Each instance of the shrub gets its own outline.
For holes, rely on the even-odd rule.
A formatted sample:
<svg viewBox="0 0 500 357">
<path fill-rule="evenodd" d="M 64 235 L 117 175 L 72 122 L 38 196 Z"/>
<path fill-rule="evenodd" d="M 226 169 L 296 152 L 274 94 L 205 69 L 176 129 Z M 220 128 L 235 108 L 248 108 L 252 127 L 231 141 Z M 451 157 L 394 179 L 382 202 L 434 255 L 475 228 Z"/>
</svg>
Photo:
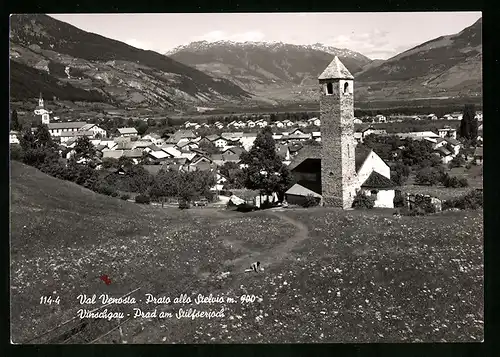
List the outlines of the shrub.
<svg viewBox="0 0 500 357">
<path fill-rule="evenodd" d="M 459 187 L 468 187 L 469 185 L 468 180 L 465 178 L 460 178 L 458 181 Z"/>
<path fill-rule="evenodd" d="M 425 210 L 421 207 L 417 207 L 410 209 L 406 207 L 404 207 L 398 212 L 402 215 L 407 216 L 421 216 L 426 214 Z"/>
<path fill-rule="evenodd" d="M 126 194 L 122 194 L 124 195 L 120 195 L 122 196 L 120 197 L 122 200 L 126 200 L 130 199 L 130 195 Z"/>
<path fill-rule="evenodd" d="M 258 208 L 252 205 L 247 203 L 243 203 L 243 204 L 237 206 L 236 210 L 239 212 L 248 212 L 253 211 L 257 209 Z"/>
<path fill-rule="evenodd" d="M 371 197 L 367 196 L 364 192 L 360 191 L 361 192 L 358 192 L 354 199 L 352 206 L 353 208 L 358 209 L 372 209 L 374 206 L 375 200 Z"/>
<path fill-rule="evenodd" d="M 188 209 L 190 208 L 190 204 L 189 201 L 185 200 L 179 200 L 179 204 L 178 205 L 179 209 Z"/>
<path fill-rule="evenodd" d="M 141 204 L 150 204 L 151 201 L 149 196 L 148 195 L 144 195 L 140 194 L 135 197 L 135 202 Z"/>
<path fill-rule="evenodd" d="M 394 205 L 395 208 L 404 207 L 406 206 L 406 200 L 405 196 L 400 190 L 396 190 L 395 192 L 395 196 L 393 201 Z"/>
<path fill-rule="evenodd" d="M 416 174 L 415 182 L 422 185 L 434 185 L 439 182 L 442 178 L 440 171 L 434 168 L 430 167 L 426 167 L 418 171 L 417 176 Z"/>
<path fill-rule="evenodd" d="M 454 199 L 446 200 L 443 205 L 443 209 L 449 209 L 453 208 L 464 209 L 477 209 L 483 207 L 483 192 L 479 190 L 473 190 L 459 197 Z"/>
<path fill-rule="evenodd" d="M 451 177 L 447 174 L 445 174 L 442 180 L 443 185 L 446 187 L 451 188 L 455 188 L 459 187 L 459 181 L 457 177 Z"/>
<path fill-rule="evenodd" d="M 305 197 L 305 202 L 304 200 L 301 204 L 301 206 L 305 208 L 317 206 L 319 203 L 319 199 L 310 194 Z"/>
<path fill-rule="evenodd" d="M 97 185 L 95 189 L 95 192 L 106 195 L 111 196 L 116 192 L 113 187 L 105 184 L 100 183 L 102 184 Z"/>
<path fill-rule="evenodd" d="M 21 146 L 17 144 L 13 144 L 11 145 L 10 146 L 10 156 L 11 160 L 22 161 L 23 161 L 23 151 Z"/>
<path fill-rule="evenodd" d="M 115 191 L 111 193 L 111 197 L 117 197 L 119 195 L 118 192 Z"/>
</svg>

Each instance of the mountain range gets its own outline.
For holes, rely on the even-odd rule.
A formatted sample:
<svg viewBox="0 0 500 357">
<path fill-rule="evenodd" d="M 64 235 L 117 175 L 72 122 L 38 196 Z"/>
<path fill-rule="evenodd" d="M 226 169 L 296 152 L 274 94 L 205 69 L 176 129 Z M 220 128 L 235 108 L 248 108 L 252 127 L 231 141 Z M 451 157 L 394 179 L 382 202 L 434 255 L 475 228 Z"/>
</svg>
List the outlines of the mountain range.
<svg viewBox="0 0 500 357">
<path fill-rule="evenodd" d="M 11 81 L 10 86 L 12 99 L 22 100 L 34 98 L 41 92 L 48 98 L 56 97 L 62 100 L 107 102 L 119 107 L 185 108 L 200 105 L 212 105 L 262 103 L 278 104 L 293 101 L 313 102 L 317 100 L 317 77 L 336 55 L 355 76 L 357 100 L 396 99 L 414 99 L 420 97 L 467 95 L 478 96 L 482 91 L 482 19 L 457 34 L 440 37 L 422 44 L 386 60 L 373 60 L 359 53 L 320 44 L 308 45 L 297 45 L 281 43 L 219 41 L 215 42 L 197 41 L 174 49 L 164 54 L 138 49 L 121 42 L 90 33 L 45 15 L 13 15 L 11 19 L 10 44 Z"/>
<path fill-rule="evenodd" d="M 126 107 L 156 106 L 165 108 L 211 102 L 236 101 L 251 97 L 249 93 L 227 80 L 211 76 L 156 52 L 138 49 L 121 42 L 81 30 L 73 26 L 45 15 L 11 15 L 10 46 L 11 78 L 11 98 L 22 99 L 37 97 L 40 91 L 48 98 L 55 96 L 61 99 L 82 98 L 82 90 L 97 95 L 113 104 Z M 42 77 L 47 81 L 42 85 Z"/>
</svg>

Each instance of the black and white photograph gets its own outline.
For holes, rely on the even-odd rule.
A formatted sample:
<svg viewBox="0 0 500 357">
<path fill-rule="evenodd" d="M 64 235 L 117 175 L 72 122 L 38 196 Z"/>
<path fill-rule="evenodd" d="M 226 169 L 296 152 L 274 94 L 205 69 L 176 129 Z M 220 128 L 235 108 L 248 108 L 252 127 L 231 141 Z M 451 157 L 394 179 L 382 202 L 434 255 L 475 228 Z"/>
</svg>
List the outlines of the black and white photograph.
<svg viewBox="0 0 500 357">
<path fill-rule="evenodd" d="M 86 13 L 11 14 L 9 26 L 10 344 L 122 344 L 441 343 L 484 342 L 482 11 L 419 12 Z"/>
</svg>

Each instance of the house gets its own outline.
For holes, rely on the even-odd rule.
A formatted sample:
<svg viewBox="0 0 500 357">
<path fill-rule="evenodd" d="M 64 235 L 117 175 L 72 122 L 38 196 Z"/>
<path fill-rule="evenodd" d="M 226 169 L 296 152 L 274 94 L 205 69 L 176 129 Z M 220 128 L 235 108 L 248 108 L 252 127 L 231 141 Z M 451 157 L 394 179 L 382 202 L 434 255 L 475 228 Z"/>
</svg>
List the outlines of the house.
<svg viewBox="0 0 500 357">
<path fill-rule="evenodd" d="M 475 151 L 474 152 L 474 159 L 477 165 L 482 165 L 483 163 L 483 148 L 481 147 L 476 147 Z"/>
<path fill-rule="evenodd" d="M 376 115 L 374 121 L 380 123 L 386 123 L 387 121 L 386 117 L 382 115 L 378 114 L 380 115 Z"/>
<path fill-rule="evenodd" d="M 427 120 L 436 120 L 439 118 L 434 114 L 431 114 L 427 115 Z"/>
<path fill-rule="evenodd" d="M 280 121 L 276 121 L 274 124 L 275 126 L 279 128 L 283 128 L 285 125 L 284 123 Z"/>
<path fill-rule="evenodd" d="M 308 125 L 308 123 L 304 121 L 299 121 L 295 123 L 298 127 L 307 127 Z"/>
<path fill-rule="evenodd" d="M 285 127 L 290 127 L 294 125 L 295 124 L 291 121 L 287 119 L 286 120 L 282 120 L 284 121 L 282 122 Z"/>
<path fill-rule="evenodd" d="M 301 133 L 300 131 L 297 133 L 290 134 L 286 137 L 286 141 L 290 142 L 305 141 L 310 140 L 311 138 L 311 134 Z"/>
<path fill-rule="evenodd" d="M 316 141 L 321 142 L 321 132 L 319 131 L 315 131 L 311 133 L 312 137 L 312 139 Z"/>
<path fill-rule="evenodd" d="M 392 134 L 401 138 L 402 139 L 408 138 L 416 140 L 422 140 L 426 138 L 437 138 L 441 137 L 437 134 L 431 131 L 424 131 L 420 132 L 416 132 L 398 133 Z"/>
<path fill-rule="evenodd" d="M 394 184 L 390 179 L 390 168 L 373 150 L 360 146 L 356 146 L 355 153 L 356 186 L 356 191 L 370 192 L 370 195 L 376 194 L 375 207 L 383 207 L 394 208 L 393 202 L 395 194 Z M 305 200 L 307 195 L 306 192 L 312 191 L 319 195 L 322 195 L 321 179 L 321 147 L 306 145 L 299 152 L 288 167 L 301 187 L 295 187 L 294 190 L 285 193 L 285 197 L 288 203 L 291 200 L 295 202 Z"/>
<path fill-rule="evenodd" d="M 142 140 L 149 141 L 151 141 L 154 145 L 161 146 L 164 142 L 165 141 L 159 134 L 155 133 L 151 133 L 144 135 L 142 138 Z"/>
<path fill-rule="evenodd" d="M 457 130 L 449 127 L 443 127 L 445 128 L 438 129 L 438 134 L 441 138 L 450 137 L 454 139 L 457 139 Z"/>
<path fill-rule="evenodd" d="M 178 144 L 181 140 L 185 139 L 190 140 L 195 139 L 197 136 L 190 130 L 183 130 L 183 129 L 177 131 L 168 138 L 165 143 L 170 144 Z"/>
<path fill-rule="evenodd" d="M 228 144 L 228 140 L 220 136 L 218 137 L 212 141 L 214 145 L 218 148 L 225 148 Z"/>
<path fill-rule="evenodd" d="M 51 123 L 47 124 L 48 129 L 51 136 L 56 137 L 60 136 L 63 134 L 69 133 L 71 132 L 75 132 L 79 130 L 87 124 L 86 122 L 66 122 L 62 123 Z"/>
<path fill-rule="evenodd" d="M 252 128 L 256 126 L 256 123 L 254 121 L 250 120 L 248 121 L 247 121 L 246 125 L 248 126 L 246 127 Z"/>
<path fill-rule="evenodd" d="M 93 138 L 94 134 L 92 131 L 78 131 L 74 132 L 64 132 L 60 135 L 58 137 L 60 138 L 60 142 L 63 143 L 64 143 L 73 138 L 77 139 L 77 138 L 86 136 L 87 137 L 90 139 L 91 138 Z"/>
<path fill-rule="evenodd" d="M 234 120 L 232 121 L 227 124 L 227 127 L 237 127 L 237 122 Z"/>
<path fill-rule="evenodd" d="M 277 134 L 273 134 L 272 136 L 275 141 L 278 141 L 282 139 L 283 138 L 283 134 L 281 134 L 275 133 Z"/>
<path fill-rule="evenodd" d="M 444 120 L 454 120 L 453 116 L 450 114 L 445 114 L 443 117 Z"/>
<path fill-rule="evenodd" d="M 198 123 L 192 123 L 188 121 L 187 120 L 184 124 L 184 127 L 187 128 L 191 127 L 196 125 Z"/>
<path fill-rule="evenodd" d="M 166 160 L 172 158 L 172 156 L 166 152 L 162 150 L 158 151 L 149 151 L 148 153 L 148 157 L 153 160 L 156 161 L 161 162 Z"/>
<path fill-rule="evenodd" d="M 396 185 L 387 177 L 382 175 L 376 171 L 372 171 L 370 175 L 363 183 L 360 188 L 363 193 L 367 196 L 369 196 L 374 199 L 374 207 L 387 208 L 394 208 L 394 203 L 395 191 Z"/>
<path fill-rule="evenodd" d="M 307 181 L 305 182 L 297 183 L 293 185 L 290 189 L 286 191 L 285 196 L 285 201 L 290 204 L 301 205 L 309 195 L 313 197 L 317 200 L 318 206 L 322 199 L 321 193 L 317 193 L 322 191 L 316 184 L 316 187 L 312 187 L 314 183 Z"/>
<path fill-rule="evenodd" d="M 313 126 L 320 126 L 321 122 L 319 118 L 315 117 L 311 118 L 307 120 L 308 125 Z"/>
<path fill-rule="evenodd" d="M 443 164 L 448 164 L 453 158 L 453 153 L 445 147 L 443 146 L 436 148 L 435 153 L 440 157 Z"/>
<path fill-rule="evenodd" d="M 224 126 L 222 123 L 218 122 L 213 125 L 218 129 L 222 129 Z"/>
<path fill-rule="evenodd" d="M 120 136 L 125 137 L 133 137 L 138 135 L 138 133 L 136 129 L 134 128 L 118 128 L 118 133 L 119 131 Z"/>
<path fill-rule="evenodd" d="M 81 131 L 90 131 L 94 133 L 94 136 L 92 137 L 99 138 L 105 138 L 107 137 L 107 133 L 106 131 L 95 124 L 87 124 L 78 129 Z"/>
<path fill-rule="evenodd" d="M 151 145 L 151 142 L 149 141 L 133 141 L 131 143 L 132 145 L 131 149 L 140 149 L 144 150 L 145 149 Z"/>
<path fill-rule="evenodd" d="M 19 132 L 17 131 L 10 131 L 9 136 L 9 143 L 12 144 L 20 144 L 20 142 L 18 138 L 19 134 Z"/>
<path fill-rule="evenodd" d="M 354 118 L 353 122 L 355 123 L 353 124 L 362 124 L 363 122 L 362 120 L 358 118 Z"/>
<path fill-rule="evenodd" d="M 235 147 L 230 147 L 226 148 L 223 152 L 223 154 L 228 155 L 236 155 L 238 158 L 244 151 L 245 153 L 245 149 L 241 147 L 237 146 L 233 146 Z"/>
<path fill-rule="evenodd" d="M 448 145 L 449 146 L 453 149 L 452 155 L 454 156 L 458 155 L 459 152 L 461 147 L 461 143 L 457 140 L 451 137 L 447 137 L 444 139 Z"/>
<path fill-rule="evenodd" d="M 264 120 L 260 119 L 255 122 L 256 126 L 260 127 L 258 128 L 263 128 L 267 126 L 268 124 L 268 122 Z"/>
</svg>

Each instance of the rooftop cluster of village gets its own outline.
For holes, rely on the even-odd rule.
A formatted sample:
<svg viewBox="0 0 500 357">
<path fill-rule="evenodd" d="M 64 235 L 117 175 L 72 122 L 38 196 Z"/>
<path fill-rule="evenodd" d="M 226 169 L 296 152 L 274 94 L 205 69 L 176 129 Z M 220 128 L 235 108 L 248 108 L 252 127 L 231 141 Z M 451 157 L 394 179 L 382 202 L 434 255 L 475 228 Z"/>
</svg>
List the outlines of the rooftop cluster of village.
<svg viewBox="0 0 500 357">
<path fill-rule="evenodd" d="M 306 143 L 321 142 L 320 119 L 316 117 L 297 121 L 286 120 L 270 122 L 269 119 L 245 120 L 234 120 L 228 123 L 216 122 L 212 124 L 186 121 L 181 128 L 166 138 L 157 133 L 148 133 L 141 137 L 135 127 L 118 128 L 118 135 L 111 135 L 98 125 L 81 121 L 69 122 L 51 122 L 50 117 L 51 112 L 45 109 L 42 97 L 40 97 L 39 103 L 34 112 L 36 116 L 41 116 L 41 122 L 47 125 L 50 133 L 55 140 L 60 143 L 60 152 L 63 158 L 69 159 L 74 152 L 77 139 L 84 136 L 89 138 L 96 148 L 101 159 L 127 157 L 137 164 L 141 162 L 159 166 L 150 170 L 157 171 L 162 167 L 184 170 L 212 170 L 228 161 L 238 163 L 241 152 L 250 150 L 259 130 L 267 126 L 273 127 L 277 150 L 285 164 L 289 164 Z M 460 143 L 455 129 L 445 126 L 436 132 L 430 131 L 395 133 L 389 133 L 385 130 L 373 127 L 368 123 L 383 123 L 388 121 L 384 115 L 377 115 L 368 121 L 355 118 L 354 123 L 359 124 L 354 135 L 357 142 L 362 143 L 368 135 L 394 135 L 404 138 L 429 141 L 437 154 L 445 164 L 452 160 L 460 150 Z M 197 134 L 200 129 L 211 127 L 230 131 L 203 136 Z M 10 143 L 19 143 L 18 132 L 11 132 Z M 459 120 L 462 114 L 444 115 L 444 119 Z M 255 128 L 254 132 L 233 131 L 239 128 Z M 427 119 L 436 119 L 435 114 L 430 114 Z M 482 114 L 478 113 L 478 120 L 482 122 Z M 218 150 L 205 150 L 208 146 Z"/>
</svg>

